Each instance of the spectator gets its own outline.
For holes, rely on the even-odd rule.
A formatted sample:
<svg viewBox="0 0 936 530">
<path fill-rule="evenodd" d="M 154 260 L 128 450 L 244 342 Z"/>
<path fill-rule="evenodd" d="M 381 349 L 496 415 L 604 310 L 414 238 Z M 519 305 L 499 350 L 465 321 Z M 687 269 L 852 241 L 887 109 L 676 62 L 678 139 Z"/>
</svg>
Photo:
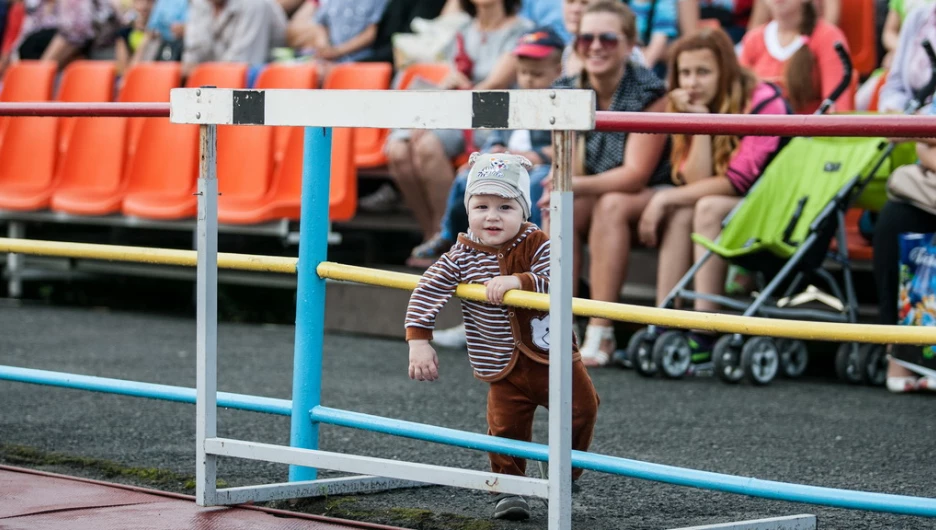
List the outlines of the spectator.
<svg viewBox="0 0 936 530">
<path fill-rule="evenodd" d="M 735 44 L 740 43 L 749 26 L 754 0 L 700 0 L 700 18 L 706 20 L 716 20 L 727 33 Z"/>
<path fill-rule="evenodd" d="M 563 7 L 563 19 L 566 30 L 569 34 L 574 36 L 578 29 L 582 14 L 592 0 L 565 0 Z M 583 65 L 581 60 L 575 52 L 575 43 L 574 38 L 569 41 L 563 55 L 563 75 L 576 75 L 582 72 Z M 639 47 L 634 46 L 631 55 L 628 59 L 640 65 L 646 65 L 645 59 Z"/>
<path fill-rule="evenodd" d="M 392 38 L 395 33 L 410 33 L 412 21 L 416 18 L 431 20 L 439 16 L 447 0 L 389 0 L 383 15 L 377 25 L 376 36 L 369 55 L 362 60 L 377 62 L 393 62 L 393 51 Z"/>
<path fill-rule="evenodd" d="M 565 44 L 561 37 L 548 27 L 542 27 L 521 37 L 512 54 L 517 57 L 517 84 L 519 89 L 548 89 L 561 74 L 561 57 Z M 483 153 L 500 153 L 507 152 L 523 156 L 533 164 L 530 174 L 532 201 L 538 201 L 542 193 L 541 181 L 549 173 L 551 161 L 551 134 L 547 131 L 493 131 L 484 148 Z M 414 249 L 412 257 L 425 261 L 427 266 L 437 259 L 453 245 L 458 234 L 468 229 L 467 213 L 464 207 L 464 196 L 469 168 L 463 167 L 450 190 L 449 197 L 439 233 L 429 241 Z M 541 224 L 540 211 L 533 208 L 529 221 L 537 225 Z"/>
<path fill-rule="evenodd" d="M 760 78 L 780 84 L 796 113 L 806 114 L 814 112 L 819 106 L 824 96 L 829 95 L 844 77 L 844 67 L 834 48 L 835 42 L 841 42 L 847 48 L 847 40 L 839 28 L 819 18 L 812 2 L 799 0 L 766 0 L 774 20 L 763 26 L 750 30 L 742 42 L 743 49 L 739 59 L 742 66 L 749 68 Z M 836 101 L 833 109 L 839 112 L 854 111 L 854 85 L 850 86 Z"/>
<path fill-rule="evenodd" d="M 522 2 L 521 9 L 518 15 L 531 21 L 538 27 L 548 27 L 558 35 L 565 42 L 570 41 L 572 36 L 564 22 L 564 5 L 567 0 L 527 0 Z"/>
<path fill-rule="evenodd" d="M 780 147 L 780 137 L 704 135 L 674 135 L 671 159 L 674 187 L 654 194 L 640 219 L 639 234 L 642 243 L 650 247 L 659 247 L 659 266 L 657 270 L 657 304 L 662 305 L 663 300 L 690 268 L 693 261 L 693 246 L 690 236 L 694 231 L 714 240 L 720 231 L 723 219 L 741 200 Z M 722 29 L 704 29 L 692 35 L 681 38 L 674 45 L 669 68 L 669 86 L 675 87 L 669 94 L 668 112 L 735 114 L 790 114 L 778 87 L 758 80 L 738 63 L 730 37 Z M 694 279 L 696 291 L 708 294 L 722 294 L 727 268 L 723 260 L 714 256 L 699 270 Z M 710 335 L 692 333 L 689 344 L 700 353 L 710 352 L 714 341 Z M 718 305 L 698 298 L 695 302 L 696 311 L 718 311 Z M 695 247 L 695 261 L 705 253 L 703 248 Z"/>
<path fill-rule="evenodd" d="M 156 0 L 147 24 L 147 32 L 134 57 L 133 62 L 153 60 L 172 61 L 182 61 L 183 43 L 188 7 L 188 0 Z"/>
<path fill-rule="evenodd" d="M 922 46 L 923 41 L 929 39 L 936 47 L 936 7 L 931 3 L 914 9 L 906 18 L 900 32 L 898 43 L 888 75 L 879 97 L 879 110 L 883 112 L 902 111 L 910 100 L 914 91 L 921 89 L 929 80 L 933 68 Z"/>
<path fill-rule="evenodd" d="M 19 58 L 23 60 L 48 60 L 57 62 L 61 69 L 77 57 L 98 58 L 111 58 L 119 26 L 119 21 L 112 5 L 104 0 L 30 0 L 25 3 L 26 12 L 19 40 L 14 46 L 17 50 Z"/>
<path fill-rule="evenodd" d="M 828 23 L 837 26 L 840 18 L 841 4 L 842 0 L 810 0 L 818 16 L 822 17 Z M 768 4 L 770 0 L 753 0 L 753 4 L 748 28 L 758 27 L 769 22 L 773 16 Z"/>
<path fill-rule="evenodd" d="M 880 324 L 893 325 L 898 323 L 898 299 L 900 248 L 900 235 L 906 233 L 936 233 L 936 216 L 912 204 L 890 199 L 884 206 L 878 216 L 873 237 L 873 246 L 874 274 L 878 292 Z M 922 390 L 936 391 L 936 377 L 920 377 L 889 359 L 886 383 L 888 390 L 895 393 L 901 393 Z M 936 139 L 894 138 L 895 142 L 917 141 L 918 164 L 898 168 L 895 172 L 909 172 L 924 173 L 930 179 L 936 178 Z M 929 105 L 929 114 L 935 114 L 933 105 Z M 928 11 L 933 9 L 927 6 Z"/>
<path fill-rule="evenodd" d="M 133 0 L 133 18 L 131 23 L 122 28 L 118 33 L 119 37 L 115 45 L 115 65 L 118 76 L 122 76 L 129 66 L 134 55 L 145 41 L 147 24 L 153 8 L 154 0 Z"/>
<path fill-rule="evenodd" d="M 446 54 L 454 66 L 452 74 L 442 84 L 441 89 L 471 89 L 484 90 L 509 88 L 515 83 L 517 60 L 511 53 L 520 36 L 533 29 L 532 23 L 517 16 L 520 0 L 461 0 L 461 7 L 472 19 L 458 34 Z M 463 131 L 448 130 L 430 131 L 403 131 L 392 132 L 386 146 L 390 172 L 402 193 L 405 203 L 416 218 L 423 233 L 424 242 L 430 241 L 438 231 L 447 201 L 448 193 L 455 176 L 452 160 L 466 151 L 467 142 Z M 473 140 L 476 145 L 484 145 L 488 131 L 474 131 Z"/>
<path fill-rule="evenodd" d="M 286 17 L 280 5 L 273 0 L 192 0 L 186 24 L 183 57 L 183 74 L 187 76 L 197 64 L 208 62 L 240 62 L 252 64 L 266 63 L 270 58 L 271 50 L 285 42 Z"/>
<path fill-rule="evenodd" d="M 330 0 L 323 3 L 315 10 L 311 27 L 302 25 L 302 20 L 295 21 L 289 32 L 290 45 L 312 55 L 317 59 L 329 63 L 353 62 L 365 59 L 371 54 L 371 48 L 377 36 L 377 25 L 383 15 L 388 0 L 356 0 L 352 2 Z"/>
<path fill-rule="evenodd" d="M 856 95 L 856 109 L 861 110 L 868 110 L 875 91 L 880 83 L 882 75 L 886 75 L 891 63 L 899 41 L 900 30 L 908 14 L 916 7 L 931 3 L 933 0 L 891 0 L 888 4 L 888 11 L 881 35 L 881 45 L 885 53 L 881 61 L 881 68 L 873 73 L 861 86 Z"/>
<path fill-rule="evenodd" d="M 574 207 L 573 278 L 579 278 L 582 262 L 583 240 L 589 242 L 591 295 L 594 300 L 617 302 L 626 275 L 631 244 L 631 234 L 656 189 L 670 185 L 667 135 L 590 132 L 579 136 L 574 156 L 575 169 L 571 187 L 575 195 Z M 627 6 L 617 0 L 597 0 L 588 6 L 577 29 L 576 52 L 585 64 L 582 74 L 560 78 L 554 86 L 562 88 L 587 88 L 595 91 L 598 110 L 627 111 L 664 111 L 664 83 L 648 69 L 627 60 L 636 41 L 635 16 Z M 586 329 L 581 352 L 587 366 L 605 366 L 616 347 L 611 322 L 606 319 L 591 319 Z M 551 182 L 546 179 L 540 207 L 547 206 Z M 544 225 L 548 226 L 548 215 L 544 211 Z"/>
<path fill-rule="evenodd" d="M 699 18 L 699 5 L 698 0 L 625 0 L 633 10 L 636 17 L 637 37 L 642 46 L 642 52 L 647 65 L 662 75 L 664 69 L 659 67 L 664 60 L 669 43 L 681 34 L 689 34 L 695 31 Z"/>
</svg>

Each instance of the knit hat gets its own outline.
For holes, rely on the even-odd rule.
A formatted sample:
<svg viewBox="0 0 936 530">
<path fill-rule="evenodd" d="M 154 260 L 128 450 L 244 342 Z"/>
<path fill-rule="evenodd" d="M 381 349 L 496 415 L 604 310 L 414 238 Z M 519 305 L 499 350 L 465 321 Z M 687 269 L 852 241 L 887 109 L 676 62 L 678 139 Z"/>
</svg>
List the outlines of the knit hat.
<svg viewBox="0 0 936 530">
<path fill-rule="evenodd" d="M 530 216 L 531 206 L 529 169 L 532 169 L 532 163 L 525 157 L 508 153 L 486 154 L 475 152 L 469 158 L 470 169 L 465 196 L 465 207 L 468 208 L 468 201 L 472 195 L 494 195 L 509 199 L 515 199 L 520 203 L 524 216 L 524 220 L 528 220 Z"/>
</svg>

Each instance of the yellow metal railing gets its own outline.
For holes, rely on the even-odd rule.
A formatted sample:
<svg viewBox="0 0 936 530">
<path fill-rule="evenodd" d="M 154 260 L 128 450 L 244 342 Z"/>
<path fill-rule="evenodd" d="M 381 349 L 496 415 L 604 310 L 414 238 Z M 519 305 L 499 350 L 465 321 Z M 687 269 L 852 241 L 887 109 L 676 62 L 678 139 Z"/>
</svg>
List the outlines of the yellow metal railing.
<svg viewBox="0 0 936 530">
<path fill-rule="evenodd" d="M 894 326 L 816 322 L 774 319 L 668 309 L 580 299 L 573 300 L 573 313 L 578 316 L 603 318 L 632 323 L 740 334 L 751 336 L 767 336 L 811 340 L 892 344 L 936 344 L 936 327 Z M 0 238 L 0 251 L 36 255 L 183 266 L 196 266 L 196 251 Z M 413 290 L 420 279 L 418 275 L 372 269 L 323 261 L 316 269 L 321 278 L 407 290 Z M 224 269 L 295 274 L 297 258 L 218 253 L 218 267 Z M 542 310 L 549 309 L 549 295 L 522 291 L 511 291 L 505 297 L 506 305 Z M 484 286 L 463 284 L 458 287 L 455 296 L 476 301 L 485 301 Z"/>
</svg>

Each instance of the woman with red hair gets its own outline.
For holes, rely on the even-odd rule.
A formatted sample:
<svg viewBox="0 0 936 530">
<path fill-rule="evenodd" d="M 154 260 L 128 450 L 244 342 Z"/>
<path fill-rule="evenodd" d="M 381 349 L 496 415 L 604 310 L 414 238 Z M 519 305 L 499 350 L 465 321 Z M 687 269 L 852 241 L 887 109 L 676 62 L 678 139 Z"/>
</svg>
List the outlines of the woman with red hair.
<svg viewBox="0 0 936 530">
<path fill-rule="evenodd" d="M 694 231 L 714 240 L 720 231 L 722 220 L 750 189 L 780 147 L 780 137 L 717 135 L 673 135 L 671 157 L 673 187 L 656 193 L 643 213 L 639 225 L 639 237 L 644 245 L 660 248 L 657 284 L 657 301 L 659 305 L 705 249 L 693 245 L 690 236 Z M 735 114 L 787 114 L 791 112 L 778 87 L 756 79 L 752 73 L 740 65 L 735 55 L 730 37 L 722 29 L 704 29 L 680 39 L 673 45 L 669 68 L 669 112 Z M 720 295 L 725 280 L 726 263 L 717 257 L 708 261 L 695 277 L 695 291 Z M 690 345 L 704 353 L 712 341 L 707 336 L 690 337 Z M 696 310 L 715 311 L 718 305 L 702 299 L 695 301 Z"/>
</svg>

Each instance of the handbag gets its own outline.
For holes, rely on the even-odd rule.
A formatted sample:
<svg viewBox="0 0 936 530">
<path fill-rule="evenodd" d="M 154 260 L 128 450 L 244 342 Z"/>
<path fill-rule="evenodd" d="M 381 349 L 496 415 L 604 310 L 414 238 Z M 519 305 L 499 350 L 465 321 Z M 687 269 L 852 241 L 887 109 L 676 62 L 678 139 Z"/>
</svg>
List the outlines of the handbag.
<svg viewBox="0 0 936 530">
<path fill-rule="evenodd" d="M 926 212 L 936 215 L 936 172 L 917 164 L 900 166 L 892 173 L 887 182 L 887 192 L 889 199 L 910 204 Z"/>
</svg>

